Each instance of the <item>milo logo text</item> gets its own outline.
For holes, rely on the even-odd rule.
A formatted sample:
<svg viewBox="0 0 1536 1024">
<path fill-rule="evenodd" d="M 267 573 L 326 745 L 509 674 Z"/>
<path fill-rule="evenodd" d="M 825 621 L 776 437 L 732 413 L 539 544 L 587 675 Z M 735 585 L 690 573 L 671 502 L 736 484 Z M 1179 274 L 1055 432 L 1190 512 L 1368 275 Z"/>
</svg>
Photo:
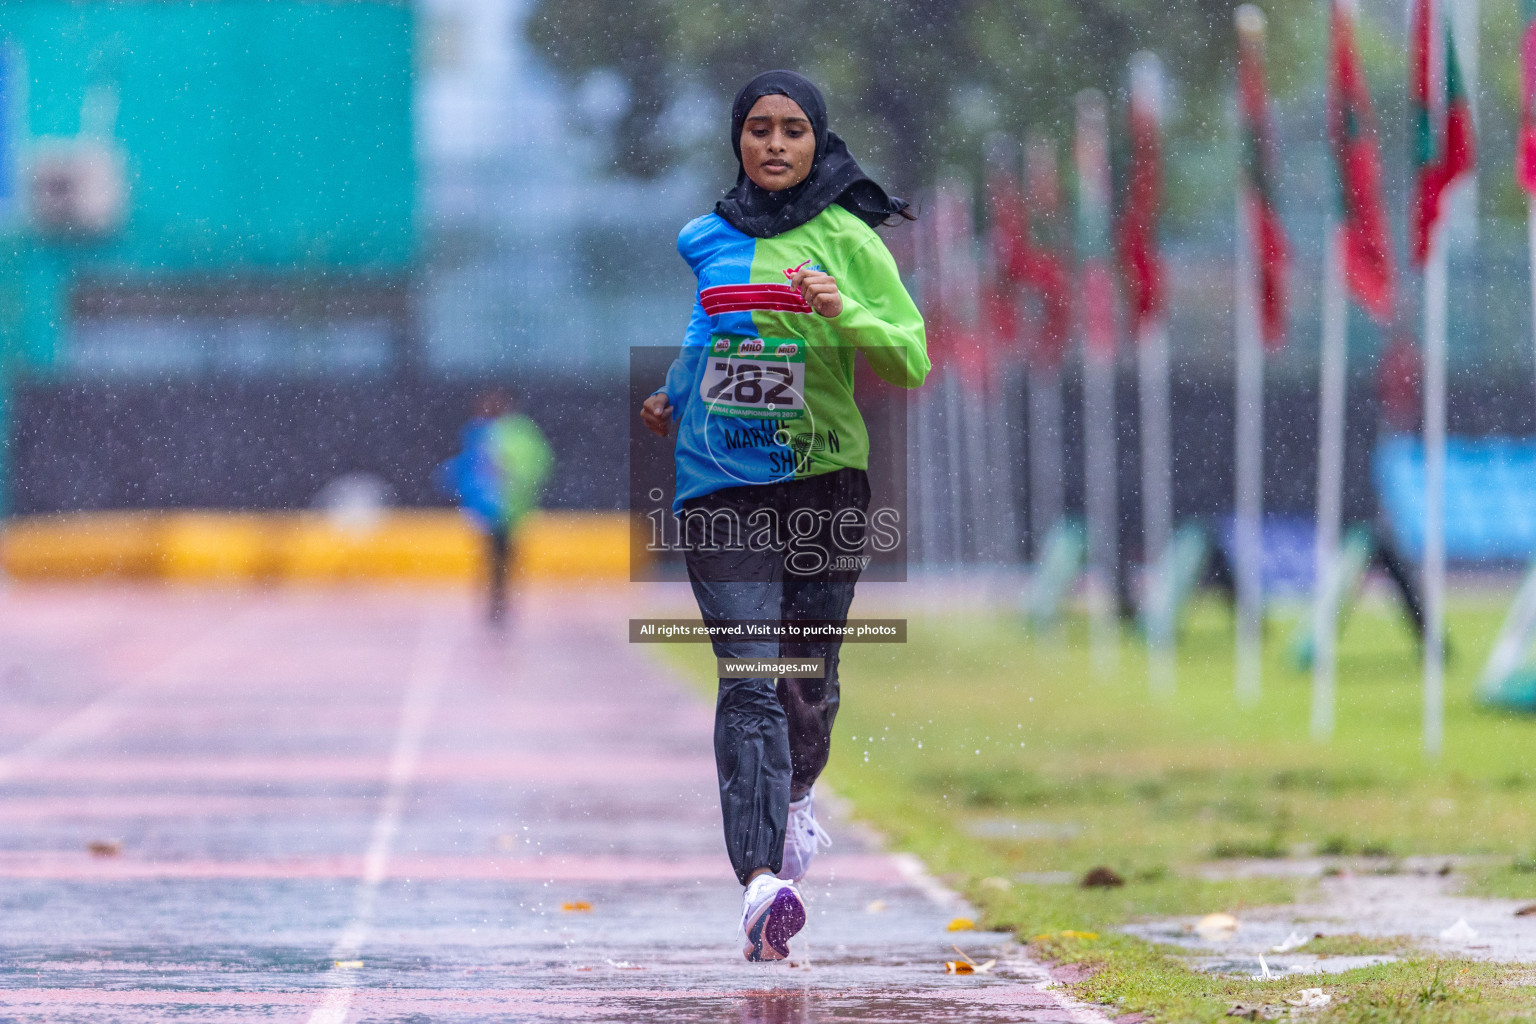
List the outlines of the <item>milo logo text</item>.
<svg viewBox="0 0 1536 1024">
<path fill-rule="evenodd" d="M 783 357 L 789 357 L 798 354 L 798 344 L 791 342 L 782 342 L 776 348 L 775 355 Z"/>
<path fill-rule="evenodd" d="M 739 354 L 750 355 L 761 354 L 764 350 L 764 341 L 760 338 L 750 338 L 742 341 L 738 349 Z"/>
</svg>

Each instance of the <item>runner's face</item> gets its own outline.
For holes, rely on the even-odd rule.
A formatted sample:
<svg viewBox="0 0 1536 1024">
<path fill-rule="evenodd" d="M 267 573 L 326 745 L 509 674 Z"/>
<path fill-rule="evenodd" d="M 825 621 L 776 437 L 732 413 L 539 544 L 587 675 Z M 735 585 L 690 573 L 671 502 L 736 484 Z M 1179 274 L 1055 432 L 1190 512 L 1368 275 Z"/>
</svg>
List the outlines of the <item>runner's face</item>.
<svg viewBox="0 0 1536 1024">
<path fill-rule="evenodd" d="M 745 120 L 740 138 L 742 164 L 748 177 L 763 190 L 775 192 L 790 188 L 804 181 L 810 172 L 814 158 L 816 142 L 811 123 L 800 106 L 788 97 L 781 95 L 766 95 L 756 101 Z"/>
</svg>

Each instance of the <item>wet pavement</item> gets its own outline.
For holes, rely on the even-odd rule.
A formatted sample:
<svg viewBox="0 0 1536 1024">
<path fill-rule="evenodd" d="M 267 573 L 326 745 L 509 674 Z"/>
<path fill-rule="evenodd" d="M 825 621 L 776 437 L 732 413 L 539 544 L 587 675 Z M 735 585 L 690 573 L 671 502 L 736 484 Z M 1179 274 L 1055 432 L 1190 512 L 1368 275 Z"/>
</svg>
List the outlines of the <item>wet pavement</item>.
<svg viewBox="0 0 1536 1024">
<path fill-rule="evenodd" d="M 1190 960 L 1197 968 L 1219 973 L 1259 975 L 1265 967 L 1275 974 L 1329 974 L 1399 959 L 1394 955 L 1318 956 L 1308 953 L 1308 941 L 1315 936 L 1355 935 L 1383 939 L 1401 939 L 1408 948 L 1438 955 L 1523 963 L 1536 962 L 1536 916 L 1531 901 L 1467 896 L 1460 893 L 1467 881 L 1462 869 L 1488 863 L 1488 857 L 1408 857 L 1397 860 L 1353 858 L 1303 858 L 1265 862 L 1238 862 L 1200 872 L 1207 877 L 1244 877 L 1284 875 L 1313 880 L 1313 888 L 1299 904 L 1247 908 L 1235 929 L 1201 933 L 1198 917 L 1172 918 L 1133 923 L 1124 930 L 1154 942 L 1185 947 L 1195 954 Z"/>
<path fill-rule="evenodd" d="M 811 919 L 786 964 L 749 965 L 740 956 L 740 898 L 720 838 L 707 704 L 670 678 L 646 650 L 625 644 L 625 594 L 543 592 L 529 595 L 509 636 L 487 634 L 460 596 L 409 591 L 239 591 L 82 587 L 0 589 L 0 1021 L 57 1021 L 587 1021 L 797 1024 L 825 1021 L 1104 1022 L 1098 1010 L 1069 1002 L 1001 935 L 945 931 L 958 908 L 914 860 L 882 852 L 841 821 L 829 822 L 838 845 L 818 859 L 806 886 Z M 976 959 L 1000 958 L 990 974 L 954 977 L 942 973 L 955 939 Z"/>
</svg>

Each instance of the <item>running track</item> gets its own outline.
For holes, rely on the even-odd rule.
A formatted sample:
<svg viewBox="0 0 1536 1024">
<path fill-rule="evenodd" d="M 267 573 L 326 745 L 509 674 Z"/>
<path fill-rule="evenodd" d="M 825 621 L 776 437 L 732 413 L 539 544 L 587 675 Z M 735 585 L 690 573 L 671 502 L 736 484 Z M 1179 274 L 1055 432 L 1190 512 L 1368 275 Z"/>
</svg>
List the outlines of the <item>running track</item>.
<svg viewBox="0 0 1536 1024">
<path fill-rule="evenodd" d="M 251 591 L 108 587 L 0 589 L 0 1021 L 119 1022 L 597 1021 L 804 1024 L 815 1021 L 1100 1022 L 1106 1018 L 1047 989 L 1045 974 L 994 935 L 964 934 L 969 953 L 1004 957 L 993 975 L 945 977 L 953 909 L 914 863 L 859 845 L 857 832 L 833 823 L 839 845 L 816 863 L 808 890 L 812 917 L 791 965 L 746 965 L 735 933 L 740 904 L 719 834 L 707 707 L 625 640 L 626 592 L 529 595 L 510 636 L 488 635 L 459 596 L 411 591 Z"/>
</svg>

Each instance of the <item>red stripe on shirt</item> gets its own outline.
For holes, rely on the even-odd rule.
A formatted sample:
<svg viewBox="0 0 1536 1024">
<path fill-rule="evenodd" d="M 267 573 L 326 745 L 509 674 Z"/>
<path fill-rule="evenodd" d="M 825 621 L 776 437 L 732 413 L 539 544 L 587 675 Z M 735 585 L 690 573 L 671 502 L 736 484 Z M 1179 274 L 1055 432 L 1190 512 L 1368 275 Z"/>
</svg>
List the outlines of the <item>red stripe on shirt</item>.
<svg viewBox="0 0 1536 1024">
<path fill-rule="evenodd" d="M 714 286 L 703 290 L 700 299 L 706 314 L 713 316 L 723 313 L 747 311 L 758 309 L 802 313 L 811 313 L 812 309 L 798 290 L 789 285 L 765 284 L 743 284 Z"/>
</svg>

